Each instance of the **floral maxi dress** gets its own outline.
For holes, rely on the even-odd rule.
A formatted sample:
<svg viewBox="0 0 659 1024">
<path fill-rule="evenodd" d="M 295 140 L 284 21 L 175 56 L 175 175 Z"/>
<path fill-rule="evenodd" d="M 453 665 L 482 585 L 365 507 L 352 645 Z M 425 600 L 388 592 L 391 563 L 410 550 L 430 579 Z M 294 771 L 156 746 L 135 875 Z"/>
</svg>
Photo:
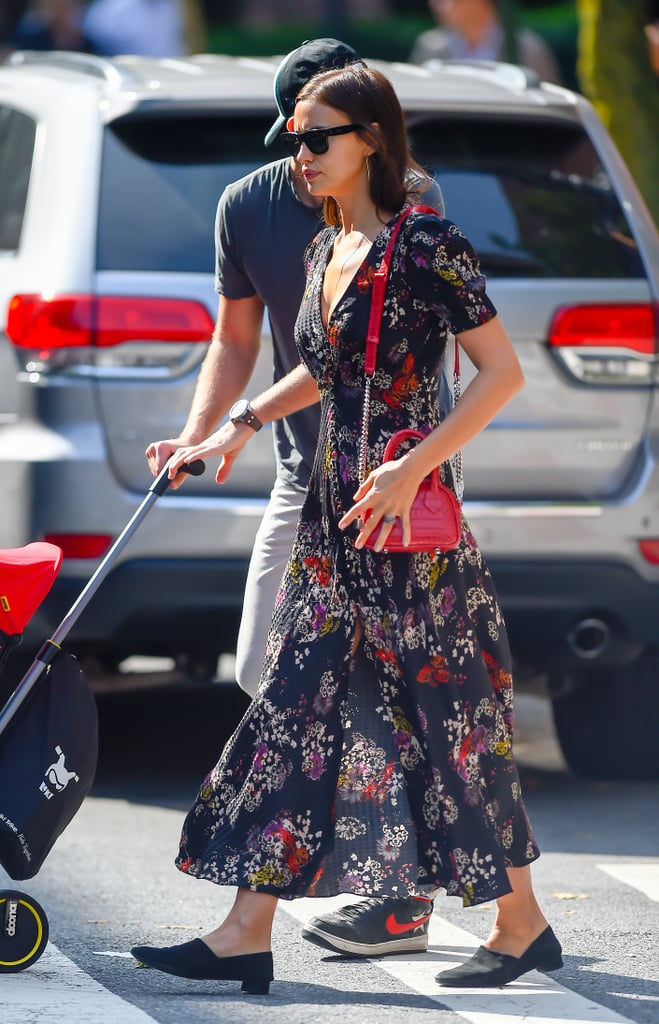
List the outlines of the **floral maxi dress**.
<svg viewBox="0 0 659 1024">
<path fill-rule="evenodd" d="M 525 865 L 539 856 L 523 805 L 512 749 L 512 692 L 509 648 L 493 582 L 466 520 L 458 549 L 446 554 L 388 554 L 354 548 L 356 528 L 340 531 L 337 524 L 358 486 L 358 458 L 364 388 L 364 345 L 374 276 L 396 218 L 383 227 L 325 327 L 321 313 L 322 285 L 337 229 L 325 227 L 307 249 L 307 284 L 295 331 L 300 355 L 318 383 L 321 399 L 321 428 L 311 480 L 273 616 L 259 691 L 202 787 L 184 823 L 177 866 L 190 875 L 288 898 L 352 893 L 364 896 L 406 896 L 442 888 L 473 905 L 510 892 L 505 867 Z M 474 251 L 455 225 L 434 215 L 413 212 L 403 224 L 394 253 L 386 295 L 371 406 L 368 465 L 379 465 L 387 439 L 404 426 L 429 431 L 439 424 L 437 385 L 448 334 L 467 331 L 495 316 Z M 441 478 L 452 486 L 449 465 L 443 465 Z M 358 623 L 362 636 L 357 651 L 352 650 Z"/>
</svg>

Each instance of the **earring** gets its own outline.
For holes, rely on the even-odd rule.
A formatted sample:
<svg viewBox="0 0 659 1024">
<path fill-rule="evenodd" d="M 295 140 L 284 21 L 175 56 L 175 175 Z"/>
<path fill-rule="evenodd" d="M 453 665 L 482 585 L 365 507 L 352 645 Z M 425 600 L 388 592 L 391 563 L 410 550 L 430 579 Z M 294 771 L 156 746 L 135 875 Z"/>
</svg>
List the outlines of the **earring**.
<svg viewBox="0 0 659 1024">
<path fill-rule="evenodd" d="M 365 159 L 365 163 L 366 175 L 369 182 L 370 183 L 371 176 L 371 172 L 370 155 L 366 155 Z"/>
</svg>

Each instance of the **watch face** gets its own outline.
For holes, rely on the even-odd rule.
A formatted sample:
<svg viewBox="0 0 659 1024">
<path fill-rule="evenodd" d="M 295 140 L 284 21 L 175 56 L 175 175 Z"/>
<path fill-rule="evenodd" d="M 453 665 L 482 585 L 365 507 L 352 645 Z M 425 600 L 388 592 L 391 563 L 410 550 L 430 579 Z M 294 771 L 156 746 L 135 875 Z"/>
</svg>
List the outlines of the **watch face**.
<svg viewBox="0 0 659 1024">
<path fill-rule="evenodd" d="M 230 408 L 229 417 L 232 420 L 240 419 L 249 411 L 249 402 L 245 399 L 240 399 Z"/>
</svg>

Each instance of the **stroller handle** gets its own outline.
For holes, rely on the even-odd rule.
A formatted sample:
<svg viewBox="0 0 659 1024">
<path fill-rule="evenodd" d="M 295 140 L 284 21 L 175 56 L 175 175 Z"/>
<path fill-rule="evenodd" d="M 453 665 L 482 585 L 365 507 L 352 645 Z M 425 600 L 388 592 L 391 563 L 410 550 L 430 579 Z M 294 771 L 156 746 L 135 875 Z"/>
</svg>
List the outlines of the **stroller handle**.
<svg viewBox="0 0 659 1024">
<path fill-rule="evenodd" d="M 150 493 L 160 496 L 168 489 L 170 482 L 168 475 L 168 462 L 162 470 L 149 489 Z M 201 476 L 205 471 L 205 461 L 198 459 L 190 463 L 182 465 L 177 472 L 177 476 L 181 474 L 187 474 L 193 476 Z"/>
<path fill-rule="evenodd" d="M 130 520 L 103 559 L 65 617 L 49 639 L 45 641 L 32 664 L 5 706 L 0 709 L 0 736 L 20 706 L 36 684 L 44 668 L 53 661 L 61 644 L 105 578 L 118 555 L 125 546 L 144 518 L 151 507 L 170 485 L 167 464 L 155 480 Z M 196 460 L 178 471 L 200 476 L 205 471 L 205 463 L 201 460 Z"/>
</svg>

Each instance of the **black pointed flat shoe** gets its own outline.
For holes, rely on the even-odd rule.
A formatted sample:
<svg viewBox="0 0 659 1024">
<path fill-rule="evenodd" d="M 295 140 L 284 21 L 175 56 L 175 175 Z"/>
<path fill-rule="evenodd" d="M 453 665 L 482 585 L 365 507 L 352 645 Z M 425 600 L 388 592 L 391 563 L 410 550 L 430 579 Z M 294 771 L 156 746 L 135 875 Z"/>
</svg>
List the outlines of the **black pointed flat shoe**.
<svg viewBox="0 0 659 1024">
<path fill-rule="evenodd" d="M 273 979 L 273 960 L 270 952 L 223 957 L 217 957 L 202 940 L 198 938 L 176 946 L 160 948 L 147 946 L 136 946 L 131 949 L 131 953 L 142 966 L 156 969 L 175 976 L 199 980 L 238 980 L 242 982 L 242 991 L 251 994 L 268 994 L 270 983 Z"/>
<path fill-rule="evenodd" d="M 474 955 L 462 965 L 438 974 L 435 979 L 439 985 L 446 987 L 500 987 L 512 981 L 531 970 L 546 972 L 557 970 L 563 966 L 561 946 L 549 925 L 527 949 L 520 958 L 494 951 L 484 946 L 480 946 Z"/>
</svg>

